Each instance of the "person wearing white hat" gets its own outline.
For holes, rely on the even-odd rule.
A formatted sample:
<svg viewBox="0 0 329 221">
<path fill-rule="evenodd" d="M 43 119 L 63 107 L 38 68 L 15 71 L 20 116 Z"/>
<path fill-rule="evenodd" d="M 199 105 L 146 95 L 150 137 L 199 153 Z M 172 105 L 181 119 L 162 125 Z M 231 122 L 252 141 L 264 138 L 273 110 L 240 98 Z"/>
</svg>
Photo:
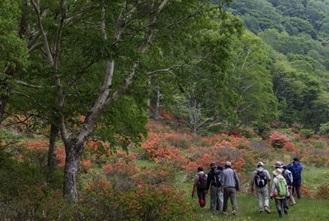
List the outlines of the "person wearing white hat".
<svg viewBox="0 0 329 221">
<path fill-rule="evenodd" d="M 285 179 L 282 175 L 283 168 L 276 168 L 273 172 L 274 177 L 273 179 L 270 196 L 275 199 L 276 208 L 280 218 L 282 218 L 283 215 L 283 210 L 284 212 L 286 214 L 288 214 L 287 210 L 284 210 L 285 209 L 284 207 L 287 203 L 286 204 L 288 193 L 289 195 L 287 184 Z"/>
<path fill-rule="evenodd" d="M 250 181 L 251 191 L 253 193 L 255 189 L 258 203 L 258 207 L 259 213 L 261 213 L 265 210 L 267 213 L 271 213 L 269 206 L 269 192 L 268 185 L 271 180 L 271 177 L 268 171 L 269 170 L 264 169 L 264 163 L 262 162 L 258 162 L 257 167 L 257 169 L 253 171 L 252 176 Z"/>
</svg>

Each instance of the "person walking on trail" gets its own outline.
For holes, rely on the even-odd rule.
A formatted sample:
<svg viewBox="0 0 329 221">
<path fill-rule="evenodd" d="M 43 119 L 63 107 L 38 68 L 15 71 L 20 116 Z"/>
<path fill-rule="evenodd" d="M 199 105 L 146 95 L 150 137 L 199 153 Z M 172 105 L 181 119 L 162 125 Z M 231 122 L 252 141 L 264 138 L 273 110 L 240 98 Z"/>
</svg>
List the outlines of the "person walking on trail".
<svg viewBox="0 0 329 221">
<path fill-rule="evenodd" d="M 301 198 L 301 185 L 302 181 L 301 174 L 303 170 L 303 166 L 300 163 L 298 158 L 294 158 L 292 164 L 287 165 L 287 169 L 289 169 L 292 173 L 293 177 L 292 190 L 293 195 L 295 192 L 298 200 L 299 199 Z"/>
<path fill-rule="evenodd" d="M 273 179 L 276 175 L 275 176 L 276 172 L 274 171 L 277 169 L 282 169 L 282 173 L 281 175 L 285 178 L 283 174 L 283 163 L 279 161 L 277 161 L 274 166 L 275 168 L 275 169 L 273 172 Z M 288 204 L 288 199 L 284 199 L 286 200 L 282 200 L 283 205 L 283 209 L 284 213 L 288 214 L 289 207 Z M 286 182 L 287 184 L 287 181 Z M 289 193 L 289 190 L 288 191 Z"/>
<path fill-rule="evenodd" d="M 282 218 L 284 209 L 284 204 L 285 206 L 288 194 L 288 190 L 287 186 L 286 181 L 282 175 L 282 168 L 276 168 L 273 172 L 274 177 L 272 183 L 270 196 L 275 199 L 275 202 L 276 208 L 280 218 Z M 286 211 L 284 212 L 287 214 L 288 214 Z"/>
<path fill-rule="evenodd" d="M 226 168 L 222 171 L 221 175 L 222 187 L 224 196 L 223 213 L 224 215 L 229 214 L 227 213 L 228 203 L 228 199 L 230 199 L 232 208 L 232 213 L 233 215 L 237 215 L 237 203 L 236 194 L 237 192 L 240 188 L 240 182 L 238 177 L 236 173 L 232 168 L 231 170 L 231 162 L 227 161 L 226 160 L 224 167 Z"/>
<path fill-rule="evenodd" d="M 207 174 L 204 173 L 203 168 L 204 167 L 198 167 L 198 172 L 195 177 L 194 180 L 193 188 L 192 193 L 192 199 L 194 196 L 195 191 L 197 191 L 198 200 L 200 207 L 204 207 L 206 204 L 206 200 L 207 182 Z"/>
<path fill-rule="evenodd" d="M 258 207 L 259 213 L 261 213 L 265 210 L 267 213 L 271 213 L 269 206 L 269 189 L 268 189 L 271 178 L 270 174 L 269 173 L 265 168 L 264 170 L 264 166 L 263 162 L 259 162 L 257 165 L 257 169 L 253 171 L 252 177 L 250 181 L 251 191 L 253 193 L 255 189 L 258 203 Z"/>
<path fill-rule="evenodd" d="M 220 185 L 221 185 L 220 179 L 220 175 L 221 171 L 217 170 L 217 167 L 215 163 L 211 163 L 209 167 L 210 167 L 210 170 L 208 174 L 207 185 L 207 192 L 208 192 L 210 188 L 210 209 L 213 214 L 215 213 L 217 205 L 218 205 L 221 207 L 219 200 Z"/>
<path fill-rule="evenodd" d="M 219 212 L 223 212 L 223 200 L 224 202 L 223 196 L 223 192 L 222 188 L 220 188 L 219 189 L 217 195 L 217 199 L 216 210 L 219 210 Z M 222 166 L 218 165 L 217 168 L 217 173 L 216 173 L 219 178 L 220 179 L 220 175 L 224 168 Z M 221 181 L 220 181 L 219 186 L 220 187 L 221 187 Z"/>
<path fill-rule="evenodd" d="M 282 161 L 282 167 L 283 171 L 282 174 L 283 176 L 286 180 L 288 188 L 289 193 L 289 197 L 288 199 L 289 203 L 291 206 L 295 206 L 296 204 L 294 197 L 292 193 L 292 189 L 293 177 L 292 173 L 288 168 L 287 170 L 287 166 Z"/>
</svg>

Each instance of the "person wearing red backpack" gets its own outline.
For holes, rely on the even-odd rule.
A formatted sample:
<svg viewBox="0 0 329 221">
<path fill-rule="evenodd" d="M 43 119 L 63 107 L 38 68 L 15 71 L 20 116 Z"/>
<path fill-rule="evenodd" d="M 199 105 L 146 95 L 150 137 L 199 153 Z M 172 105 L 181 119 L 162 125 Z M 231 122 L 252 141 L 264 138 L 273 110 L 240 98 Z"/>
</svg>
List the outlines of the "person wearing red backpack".
<svg viewBox="0 0 329 221">
<path fill-rule="evenodd" d="M 258 207 L 259 213 L 261 213 L 265 210 L 267 213 L 271 213 L 269 206 L 269 191 L 268 187 L 271 180 L 271 177 L 268 171 L 269 170 L 264 169 L 264 163 L 262 162 L 258 162 L 257 167 L 257 169 L 253 171 L 252 177 L 250 182 L 251 190 L 252 194 L 256 189 L 256 194 L 258 203 Z"/>
<path fill-rule="evenodd" d="M 207 185 L 207 174 L 203 172 L 203 167 L 198 167 L 198 172 L 194 179 L 194 181 L 192 193 L 192 199 L 194 196 L 195 190 L 197 191 L 198 201 L 201 208 L 205 207 L 206 203 Z"/>
</svg>

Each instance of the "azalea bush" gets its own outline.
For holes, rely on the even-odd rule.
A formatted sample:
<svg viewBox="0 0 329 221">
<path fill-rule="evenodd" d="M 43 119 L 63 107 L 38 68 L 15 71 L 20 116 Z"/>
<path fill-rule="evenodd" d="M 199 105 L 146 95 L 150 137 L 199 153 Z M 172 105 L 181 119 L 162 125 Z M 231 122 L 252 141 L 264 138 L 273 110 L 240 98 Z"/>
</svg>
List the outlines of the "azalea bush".
<svg viewBox="0 0 329 221">
<path fill-rule="evenodd" d="M 277 148 L 283 148 L 286 144 L 286 143 L 290 142 L 288 137 L 286 135 L 282 134 L 277 131 L 273 131 L 270 135 L 270 142 L 272 146 L 272 147 Z"/>
<path fill-rule="evenodd" d="M 6 220 L 68 220 L 72 219 L 74 213 L 69 203 L 62 196 L 63 173 L 57 170 L 53 171 L 51 179 L 45 166 L 40 164 L 41 161 L 40 156 L 44 157 L 42 149 L 34 148 L 39 145 L 33 145 L 26 148 L 26 151 L 20 151 L 21 147 L 17 147 L 19 159 L 13 157 L 12 153 L 3 153 L 0 158 L 0 175 L 1 179 L 0 192 L 0 201 L 1 205 L 0 212 L 0 217 Z"/>
<path fill-rule="evenodd" d="M 126 184 L 124 188 L 117 184 L 117 180 L 113 180 L 111 175 L 104 179 L 96 179 L 88 184 L 87 188 L 84 190 L 79 203 L 80 216 L 79 220 L 143 220 L 148 221 L 157 220 L 161 221 L 170 220 L 191 220 L 192 216 L 192 208 L 184 192 L 172 187 L 175 181 L 175 172 L 159 167 L 153 169 L 149 168 L 133 175 L 126 172 L 127 168 L 122 168 L 121 177 L 125 182 L 130 182 L 130 185 Z"/>
</svg>

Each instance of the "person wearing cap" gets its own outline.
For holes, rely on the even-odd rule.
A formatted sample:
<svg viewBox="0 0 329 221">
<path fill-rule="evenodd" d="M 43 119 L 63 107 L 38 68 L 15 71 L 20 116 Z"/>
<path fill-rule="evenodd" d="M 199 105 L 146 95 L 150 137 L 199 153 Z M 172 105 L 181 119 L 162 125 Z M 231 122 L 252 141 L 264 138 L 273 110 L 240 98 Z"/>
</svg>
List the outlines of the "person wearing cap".
<svg viewBox="0 0 329 221">
<path fill-rule="evenodd" d="M 194 179 L 194 181 L 192 193 L 192 198 L 194 197 L 195 189 L 197 192 L 198 200 L 200 207 L 204 207 L 206 203 L 206 189 L 198 188 L 198 185 L 197 185 L 200 178 L 200 176 L 206 176 L 207 178 L 207 174 L 204 173 L 203 166 L 202 168 L 201 166 L 197 168 L 198 173 L 196 175 Z"/>
<path fill-rule="evenodd" d="M 220 187 L 220 183 L 216 182 L 216 178 L 217 174 L 218 173 L 222 172 L 217 170 L 217 166 L 215 163 L 211 163 L 209 167 L 210 167 L 210 170 L 208 174 L 207 183 L 207 192 L 208 192 L 210 188 L 210 209 L 213 214 L 214 214 L 216 210 L 217 204 L 219 204 L 218 194 L 221 188 Z M 219 173 L 218 176 L 219 178 Z"/>
<path fill-rule="evenodd" d="M 268 171 L 269 170 L 264 169 L 264 163 L 262 162 L 258 162 L 257 167 L 257 169 L 253 171 L 252 177 L 250 181 L 251 191 L 253 193 L 255 189 L 258 203 L 258 207 L 259 213 L 261 213 L 265 210 L 267 213 L 271 213 L 269 206 L 269 192 L 268 185 L 271 180 L 271 177 Z M 256 183 L 258 182 L 259 184 Z"/>
<path fill-rule="evenodd" d="M 299 199 L 301 198 L 301 185 L 302 181 L 301 174 L 303 170 L 303 166 L 300 163 L 298 158 L 294 158 L 292 164 L 287 165 L 287 169 L 291 171 L 293 176 L 292 191 L 293 195 L 295 192 L 298 200 Z"/>
<path fill-rule="evenodd" d="M 286 194 L 285 196 L 281 196 L 278 194 L 278 190 L 277 188 L 279 180 L 280 179 L 284 181 L 281 181 L 285 183 L 285 185 L 286 191 L 284 192 L 288 193 L 288 190 L 286 182 L 283 176 L 282 175 L 282 168 L 278 167 L 273 172 L 274 177 L 272 183 L 270 196 L 275 199 L 275 204 L 280 218 L 282 218 L 283 213 L 284 209 L 284 205 L 286 205 L 287 198 Z M 286 210 L 285 213 L 287 214 Z"/>
<path fill-rule="evenodd" d="M 236 173 L 232 168 L 231 170 L 231 162 L 227 161 L 226 160 L 224 167 L 225 169 L 222 171 L 221 176 L 222 186 L 224 198 L 223 209 L 223 214 L 227 214 L 228 201 L 229 197 L 231 202 L 232 208 L 232 213 L 233 215 L 237 215 L 237 204 L 236 193 L 240 188 L 240 182 L 238 177 Z"/>
</svg>

